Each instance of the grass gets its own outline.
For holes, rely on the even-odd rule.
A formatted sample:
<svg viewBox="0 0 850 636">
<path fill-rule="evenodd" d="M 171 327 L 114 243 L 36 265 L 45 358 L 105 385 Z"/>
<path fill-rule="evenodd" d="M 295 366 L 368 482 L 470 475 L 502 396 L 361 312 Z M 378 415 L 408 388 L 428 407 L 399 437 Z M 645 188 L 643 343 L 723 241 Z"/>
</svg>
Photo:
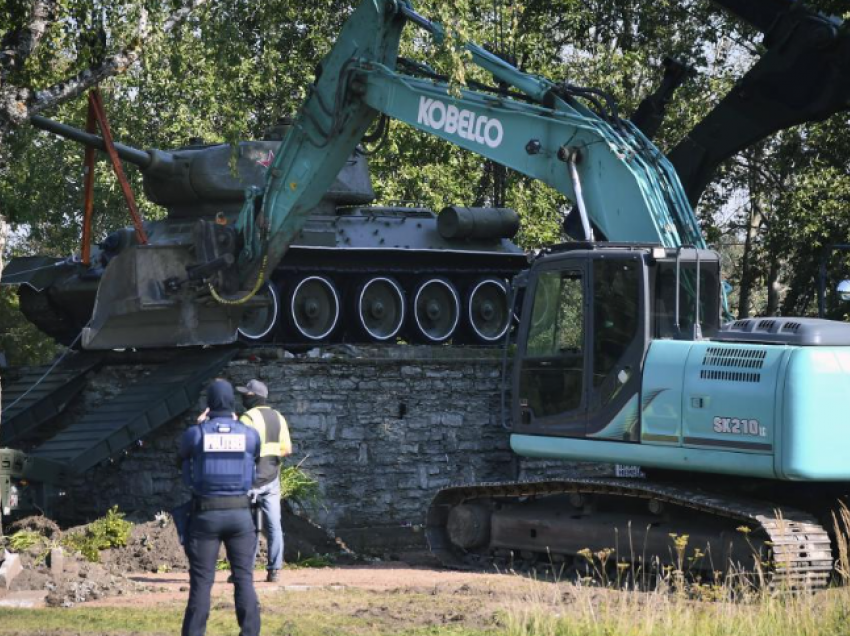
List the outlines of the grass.
<svg viewBox="0 0 850 636">
<path fill-rule="evenodd" d="M 428 590 L 403 587 L 387 591 L 314 589 L 261 594 L 264 634 L 285 636 L 391 636 L 481 636 L 486 633 L 498 636 L 845 636 L 850 634 L 850 586 L 837 586 L 816 594 L 765 591 L 728 582 L 708 586 L 693 582 L 681 575 L 686 563 L 687 536 L 674 537 L 679 564 L 650 591 L 637 591 L 598 575 L 578 583 L 536 581 L 514 575 L 488 577 L 467 585 L 441 583 Z M 102 608 L 80 606 L 70 609 L 0 610 L 0 635 L 36 634 L 67 636 L 74 634 L 130 634 L 144 636 L 178 633 L 186 597 L 184 593 L 169 601 L 152 601 L 148 607 Z M 213 635 L 237 633 L 230 589 L 214 598 L 208 633 Z M 847 578 L 850 573 L 850 510 L 840 509 L 835 520 L 839 538 L 837 570 Z M 587 554 L 588 564 L 604 573 L 612 555 Z"/>
<path fill-rule="evenodd" d="M 617 636 L 836 636 L 850 634 L 850 588 L 838 587 L 816 594 L 774 594 L 757 592 L 738 600 L 698 601 L 683 593 L 624 591 L 564 583 L 538 582 L 513 575 L 505 575 L 471 585 L 445 584 L 431 590 L 404 588 L 386 591 L 313 589 L 305 591 L 263 593 L 260 597 L 263 614 L 263 634 L 286 636 L 421 636 L 434 635 L 457 636 Z M 178 633 L 186 596 L 184 592 L 171 601 L 151 601 L 150 606 L 121 608 L 80 606 L 68 609 L 0 609 L 0 635 L 39 634 L 57 636 L 76 634 L 106 634 L 146 636 Z M 214 598 L 208 635 L 235 634 L 237 630 L 229 588 Z"/>
<path fill-rule="evenodd" d="M 288 562 L 284 563 L 284 569 L 289 570 L 294 570 L 308 568 L 326 568 L 334 566 L 334 555 L 328 554 L 318 554 L 306 557 L 293 562 Z M 227 559 L 218 559 L 215 567 L 216 571 L 230 571 L 230 566 Z M 257 560 L 254 566 L 254 570 L 266 570 L 266 563 L 262 560 Z"/>
<path fill-rule="evenodd" d="M 425 636 L 429 635 L 464 636 L 660 636 L 836 636 L 850 634 L 850 588 L 835 588 L 816 595 L 760 595 L 743 602 L 724 601 L 714 602 L 693 601 L 679 594 L 628 592 L 561 584 L 514 581 L 506 574 L 506 584 L 465 594 L 452 587 L 440 591 L 394 590 L 379 592 L 360 590 L 311 590 L 304 592 L 278 592 L 261 595 L 263 634 L 285 636 Z M 57 636 L 76 634 L 105 634 L 146 636 L 179 633 L 186 594 L 174 601 L 153 603 L 150 607 L 112 608 L 79 606 L 71 609 L 0 609 L 0 635 L 39 634 Z M 237 633 L 230 590 L 214 598 L 208 634 L 215 636 Z"/>
<path fill-rule="evenodd" d="M 400 594 L 391 592 L 377 593 L 360 590 L 331 591 L 317 590 L 308 592 L 282 592 L 261 595 L 263 634 L 270 636 L 395 636 L 425 636 L 439 634 L 449 636 L 483 636 L 494 632 L 483 625 L 452 624 L 450 618 L 444 618 L 458 603 L 452 599 L 435 599 L 432 595 L 419 593 Z M 186 595 L 179 601 L 140 608 L 96 608 L 81 606 L 69 609 L 0 609 L 0 635 L 40 634 L 46 636 L 66 636 L 82 634 L 103 634 L 145 636 L 179 633 Z M 233 635 L 238 632 L 230 592 L 214 599 L 207 634 L 211 636 Z"/>
<path fill-rule="evenodd" d="M 290 563 L 285 564 L 286 569 L 319 568 L 326 568 L 334 566 L 334 555 L 326 554 L 318 554 L 309 556 Z"/>
<path fill-rule="evenodd" d="M 505 616 L 505 635 L 514 636 L 837 636 L 850 635 L 850 588 L 846 584 L 850 577 L 850 510 L 842 504 L 833 518 L 838 549 L 836 569 L 844 584 L 815 594 L 806 592 L 772 591 L 756 587 L 742 578 L 727 578 L 718 584 L 698 584 L 685 577 L 687 537 L 674 537 L 679 564 L 650 592 L 604 589 L 595 586 L 607 587 L 603 567 L 596 565 L 607 557 L 587 556 L 597 575 L 588 579 L 592 586 L 575 585 L 566 603 L 561 595 L 554 597 L 544 588 L 539 588 L 537 597 L 521 606 L 508 607 Z"/>
<path fill-rule="evenodd" d="M 20 552 L 28 550 L 45 541 L 45 537 L 39 533 L 32 530 L 21 530 L 11 535 L 8 540 L 8 548 L 14 552 Z"/>
<path fill-rule="evenodd" d="M 80 552 L 89 562 L 99 562 L 101 550 L 126 546 L 133 524 L 124 519 L 124 514 L 115 506 L 108 511 L 106 515 L 92 522 L 80 530 L 62 536 L 56 528 L 56 536 L 52 536 L 49 527 L 20 530 L 6 538 L 6 545 L 12 552 L 29 552 L 35 556 L 37 562 L 43 561 L 51 549 L 60 546 L 71 552 Z"/>
<path fill-rule="evenodd" d="M 569 605 L 540 603 L 508 609 L 505 634 L 509 636 L 767 636 L 834 636 L 850 634 L 850 591 L 846 588 L 834 589 L 814 595 L 761 595 L 746 602 L 725 601 L 709 602 L 695 602 L 682 596 L 659 593 L 615 592 L 602 599 L 593 590 L 580 588 Z"/>
</svg>

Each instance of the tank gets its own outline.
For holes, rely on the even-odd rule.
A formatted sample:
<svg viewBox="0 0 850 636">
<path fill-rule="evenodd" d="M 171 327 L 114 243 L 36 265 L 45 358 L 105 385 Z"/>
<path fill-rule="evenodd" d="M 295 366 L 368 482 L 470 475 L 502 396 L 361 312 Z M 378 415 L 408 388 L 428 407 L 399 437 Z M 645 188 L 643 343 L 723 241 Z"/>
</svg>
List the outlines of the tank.
<svg viewBox="0 0 850 636">
<path fill-rule="evenodd" d="M 375 199 L 366 155 L 358 149 L 349 159 L 278 267 L 271 274 L 257 300 L 237 314 L 222 310 L 208 327 L 195 321 L 196 330 L 210 329 L 206 343 L 219 344 L 221 331 L 251 342 L 308 343 L 412 341 L 422 343 L 464 342 L 498 344 L 512 323 L 507 291 L 510 278 L 528 265 L 527 256 L 511 240 L 520 226 L 515 210 L 451 206 L 439 214 L 425 207 L 372 205 Z M 125 163 L 136 165 L 142 171 L 145 197 L 166 209 L 166 219 L 144 222 L 149 245 L 166 250 L 171 246 L 197 245 L 198 221 L 222 225 L 233 224 L 245 200 L 247 187 L 264 185 L 265 174 L 288 128 L 288 121 L 281 121 L 260 140 L 244 141 L 234 145 L 197 143 L 172 150 L 142 150 L 115 143 L 116 151 Z M 38 256 L 12 259 L 3 273 L 2 284 L 19 286 L 21 310 L 37 327 L 63 344 L 71 344 L 91 321 L 96 295 L 101 303 L 115 296 L 97 292 L 109 264 L 137 241 L 133 228 L 128 227 L 115 230 L 92 251 L 91 264 Z M 82 144 L 104 150 L 104 142 L 99 136 L 35 115 L 32 125 Z M 136 343 L 141 330 L 150 330 L 153 343 L 157 325 L 128 310 L 121 329 L 132 330 Z M 120 334 L 89 348 L 122 347 Z"/>
</svg>

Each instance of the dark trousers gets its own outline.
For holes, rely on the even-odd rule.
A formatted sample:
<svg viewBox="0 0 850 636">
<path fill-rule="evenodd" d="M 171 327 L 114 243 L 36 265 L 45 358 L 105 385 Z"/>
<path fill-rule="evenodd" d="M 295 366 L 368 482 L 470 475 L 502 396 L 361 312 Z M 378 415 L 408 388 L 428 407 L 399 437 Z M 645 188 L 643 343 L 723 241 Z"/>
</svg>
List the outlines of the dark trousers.
<svg viewBox="0 0 850 636">
<path fill-rule="evenodd" d="M 182 636 L 204 636 L 210 611 L 210 598 L 220 546 L 223 541 L 233 577 L 236 613 L 241 636 L 258 636 L 260 632 L 260 615 L 258 599 L 253 584 L 253 571 L 256 536 L 250 509 L 245 509 L 192 512 L 186 550 L 190 565 L 190 592 L 182 628 Z"/>
</svg>

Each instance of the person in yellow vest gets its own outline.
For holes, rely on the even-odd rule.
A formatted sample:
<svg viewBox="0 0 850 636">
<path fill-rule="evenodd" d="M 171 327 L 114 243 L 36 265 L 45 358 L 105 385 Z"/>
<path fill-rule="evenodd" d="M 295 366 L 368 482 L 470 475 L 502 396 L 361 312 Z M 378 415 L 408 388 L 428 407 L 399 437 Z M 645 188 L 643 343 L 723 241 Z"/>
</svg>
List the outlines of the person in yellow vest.
<svg viewBox="0 0 850 636">
<path fill-rule="evenodd" d="M 256 477 L 253 488 L 263 512 L 263 524 L 268 543 L 267 582 L 277 582 L 283 563 L 284 540 L 281 513 L 280 471 L 283 457 L 292 453 L 291 441 L 286 419 L 277 411 L 267 405 L 268 389 L 266 385 L 255 378 L 243 387 L 237 387 L 237 391 L 242 394 L 242 401 L 247 411 L 241 416 L 240 421 L 258 432 L 261 441 L 260 456 L 257 463 Z"/>
</svg>

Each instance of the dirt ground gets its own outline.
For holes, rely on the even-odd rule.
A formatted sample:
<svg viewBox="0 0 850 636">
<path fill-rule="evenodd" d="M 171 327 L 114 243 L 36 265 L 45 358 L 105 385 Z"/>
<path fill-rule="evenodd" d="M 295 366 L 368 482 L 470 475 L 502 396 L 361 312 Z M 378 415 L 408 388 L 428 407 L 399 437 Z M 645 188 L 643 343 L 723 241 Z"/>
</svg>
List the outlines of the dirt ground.
<svg viewBox="0 0 850 636">
<path fill-rule="evenodd" d="M 10 593 L 46 592 L 46 605 L 67 607 L 111 597 L 117 598 L 166 591 L 157 577 L 145 578 L 151 574 L 185 573 L 189 565 L 169 515 L 155 520 L 133 526 L 126 546 L 100 551 L 98 563 L 89 562 L 80 554 L 64 550 L 59 565 L 51 563 L 51 549 L 59 546 L 63 536 L 84 531 L 85 526 L 61 530 L 53 521 L 41 516 L 27 517 L 10 526 L 10 536 L 20 529 L 39 533 L 43 538 L 31 547 L 21 550 L 19 555 L 24 569 L 13 581 L 8 591 L 0 589 L 0 601 Z M 337 564 L 346 564 L 358 561 L 340 542 L 306 519 L 287 513 L 286 560 L 291 563 L 302 557 L 318 555 Z M 265 559 L 265 538 L 260 539 L 260 560 Z M 226 556 L 222 547 L 221 560 Z"/>
<path fill-rule="evenodd" d="M 517 575 L 473 573 L 413 566 L 403 563 L 374 563 L 341 567 L 286 569 L 278 584 L 265 583 L 265 572 L 257 571 L 255 581 L 265 622 L 270 627 L 282 619 L 289 629 L 268 632 L 286 634 L 417 634 L 421 633 L 484 634 L 503 629 L 506 611 L 528 605 L 558 607 L 574 602 L 575 586 L 565 583 L 545 583 Z M 152 574 L 130 574 L 131 579 L 139 585 L 156 591 L 94 600 L 78 607 L 85 610 L 119 608 L 123 611 L 138 611 L 171 609 L 179 614 L 184 609 L 188 591 L 188 576 L 184 573 Z M 224 621 L 233 621 L 233 587 L 226 582 L 226 572 L 219 572 L 212 594 L 214 614 Z"/>
<path fill-rule="evenodd" d="M 469 636 L 487 633 L 502 628 L 506 611 L 533 603 L 555 606 L 572 600 L 576 587 L 566 583 L 547 583 L 516 575 L 461 572 L 399 562 L 358 559 L 337 540 L 306 520 L 287 520 L 288 554 L 321 555 L 320 562 L 334 563 L 329 567 L 303 567 L 292 561 L 285 568 L 278 583 L 265 583 L 265 570 L 255 571 L 255 583 L 269 633 L 305 636 L 336 634 L 415 634 L 442 631 Z M 27 610 L 0 608 L 0 635 L 39 633 L 54 636 L 107 633 L 144 635 L 177 632 L 190 587 L 186 559 L 168 517 L 134 526 L 125 547 L 101 551 L 99 563 L 88 563 L 80 554 L 66 554 L 60 568 L 44 555 L 61 540 L 62 531 L 42 518 L 33 518 L 23 525 L 46 534 L 46 543 L 20 554 L 26 570 L 14 580 L 10 592 L 0 592 L 0 607 L 18 594 L 34 600 Z M 214 588 L 210 634 L 230 634 L 234 628 L 233 586 L 227 583 L 228 570 L 218 571 Z"/>
<path fill-rule="evenodd" d="M 511 612 L 532 605 L 553 612 L 575 602 L 573 585 L 562 583 L 543 583 L 515 575 L 468 573 L 410 566 L 404 563 L 374 564 L 284 571 L 280 583 L 266 584 L 263 571 L 254 575 L 262 612 L 263 633 L 291 636 L 420 636 L 442 634 L 454 636 L 478 636 L 506 632 Z M 129 579 L 147 591 L 96 599 L 67 608 L 0 609 L 0 635 L 21 636 L 36 633 L 46 636 L 78 636 L 82 634 L 111 634 L 115 636 L 154 636 L 179 632 L 188 593 L 187 573 L 130 573 Z M 207 633 L 211 636 L 234 635 L 237 631 L 232 586 L 226 582 L 227 572 L 219 572 L 212 594 L 212 611 Z"/>
<path fill-rule="evenodd" d="M 258 593 L 262 595 L 279 591 L 290 592 L 363 590 L 377 592 L 405 592 L 435 595 L 462 593 L 468 595 L 482 594 L 499 599 L 540 589 L 535 581 L 515 576 L 456 571 L 410 565 L 400 562 L 333 567 L 285 569 L 278 583 L 265 583 L 265 571 L 256 571 L 254 579 Z M 181 572 L 167 573 L 134 573 L 129 575 L 130 580 L 146 588 L 159 590 L 130 596 L 105 598 L 90 602 L 89 607 L 130 606 L 151 606 L 174 600 L 185 600 L 188 587 L 188 574 Z M 218 572 L 213 592 L 213 596 L 226 598 L 232 594 L 232 586 L 226 582 L 228 571 Z"/>
</svg>

